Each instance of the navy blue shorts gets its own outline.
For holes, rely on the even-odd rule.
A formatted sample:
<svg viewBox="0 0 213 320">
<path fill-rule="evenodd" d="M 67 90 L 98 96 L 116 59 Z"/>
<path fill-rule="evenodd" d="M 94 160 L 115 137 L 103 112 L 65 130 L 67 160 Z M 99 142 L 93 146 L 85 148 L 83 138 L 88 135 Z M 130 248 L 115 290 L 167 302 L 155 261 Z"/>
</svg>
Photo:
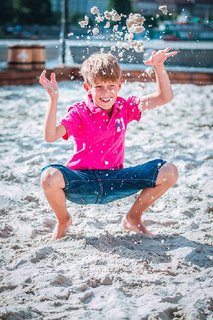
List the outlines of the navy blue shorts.
<svg viewBox="0 0 213 320">
<path fill-rule="evenodd" d="M 155 159 L 144 164 L 117 170 L 72 170 L 63 165 L 57 164 L 51 164 L 42 168 L 42 172 L 48 168 L 54 168 L 60 171 L 63 175 L 65 182 L 65 186 L 64 191 L 67 199 L 75 203 L 82 204 L 104 204 L 129 196 L 138 192 L 143 189 L 155 187 L 159 169 L 167 162 L 160 159 Z"/>
</svg>

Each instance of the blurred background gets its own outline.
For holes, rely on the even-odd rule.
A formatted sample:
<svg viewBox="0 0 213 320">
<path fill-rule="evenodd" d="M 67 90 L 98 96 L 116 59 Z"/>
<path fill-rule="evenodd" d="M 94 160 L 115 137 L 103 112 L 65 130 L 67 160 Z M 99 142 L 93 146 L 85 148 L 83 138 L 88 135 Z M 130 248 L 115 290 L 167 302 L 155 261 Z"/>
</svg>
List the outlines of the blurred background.
<svg viewBox="0 0 213 320">
<path fill-rule="evenodd" d="M 76 36 L 86 36 L 86 29 L 81 29 L 78 22 L 83 19 L 85 15 L 92 16 L 90 12 L 91 7 L 97 6 L 102 14 L 105 10 L 116 9 L 119 13 L 128 14 L 131 12 L 137 12 L 142 14 L 146 19 L 145 25 L 147 32 L 143 36 L 152 39 L 159 39 L 159 37 L 166 40 L 182 40 L 190 41 L 194 40 L 209 41 L 213 40 L 213 0 L 114 0 L 44 0 L 40 1 L 34 0 L 9 0 L 0 2 L 0 35 L 1 39 L 58 39 L 61 28 L 61 15 L 64 4 L 66 12 L 66 37 L 70 32 L 74 32 Z M 162 5 L 167 5 L 169 13 L 166 15 L 161 13 L 158 7 Z"/>
<path fill-rule="evenodd" d="M 6 65 L 8 47 L 12 45 L 23 44 L 33 45 L 38 43 L 45 46 L 46 54 L 46 62 L 47 66 L 53 67 L 61 63 L 71 64 L 80 63 L 90 54 L 95 51 L 100 50 L 101 46 L 109 51 L 111 44 L 106 44 L 107 41 L 111 42 L 115 40 L 113 32 L 113 22 L 109 28 L 105 27 L 106 21 L 98 24 L 100 32 L 96 35 L 88 34 L 88 28 L 81 28 L 79 22 L 87 15 L 90 19 L 90 29 L 95 26 L 95 21 L 93 16 L 90 11 L 93 6 L 97 6 L 102 14 L 107 10 L 115 9 L 118 13 L 122 13 L 128 16 L 130 12 L 139 13 L 144 16 L 146 20 L 144 24 L 145 31 L 139 34 L 134 34 L 134 40 L 142 40 L 146 49 L 145 55 L 150 54 L 151 50 L 161 49 L 167 47 L 177 50 L 183 51 L 169 63 L 172 66 L 212 68 L 213 38 L 213 0 L 44 0 L 40 1 L 34 0 L 8 0 L 0 2 L 0 68 L 4 68 Z M 145 56 L 134 53 L 131 62 L 142 64 Z M 168 13 L 164 13 L 158 8 L 163 5 L 167 5 Z M 122 59 L 125 64 L 130 62 L 125 55 Z M 125 18 L 123 18 L 120 25 L 125 25 Z"/>
</svg>

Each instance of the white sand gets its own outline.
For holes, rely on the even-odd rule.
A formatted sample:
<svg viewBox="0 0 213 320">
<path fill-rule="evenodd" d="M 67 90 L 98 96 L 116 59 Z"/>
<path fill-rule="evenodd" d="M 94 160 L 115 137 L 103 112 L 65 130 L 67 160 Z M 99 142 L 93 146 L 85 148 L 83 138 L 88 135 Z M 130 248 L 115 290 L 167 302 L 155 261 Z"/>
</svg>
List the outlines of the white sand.
<svg viewBox="0 0 213 320">
<path fill-rule="evenodd" d="M 145 220 L 151 231 L 157 235 L 153 240 L 140 235 L 127 233 L 121 230 L 120 221 L 134 200 L 133 196 L 105 206 L 80 206 L 69 203 L 69 208 L 75 224 L 64 239 L 54 242 L 49 239 L 55 222 L 54 217 L 45 199 L 39 184 L 40 168 L 50 162 L 65 163 L 72 151 L 72 142 L 59 141 L 52 144 L 44 142 L 42 134 L 45 110 L 48 102 L 48 97 L 41 87 L 37 85 L 30 87 L 0 87 L 1 126 L 1 189 L 0 202 L 1 212 L 0 219 L 1 261 L 0 319 L 8 320 L 37 319 L 41 320 L 66 319 L 134 319 L 180 319 L 184 320 L 211 319 L 213 306 L 211 277 L 212 267 L 211 229 L 212 215 L 212 140 L 211 131 L 213 86 L 174 85 L 174 99 L 171 104 L 145 113 L 140 123 L 134 122 L 129 127 L 126 140 L 126 166 L 138 164 L 159 157 L 176 164 L 179 169 L 180 177 L 177 184 L 151 208 L 145 213 Z M 80 83 L 71 82 L 59 83 L 60 97 L 59 118 L 65 113 L 68 106 L 85 95 Z M 125 85 L 122 92 L 124 96 L 134 94 L 138 95 L 153 91 L 154 84 L 142 85 L 136 82 Z"/>
</svg>

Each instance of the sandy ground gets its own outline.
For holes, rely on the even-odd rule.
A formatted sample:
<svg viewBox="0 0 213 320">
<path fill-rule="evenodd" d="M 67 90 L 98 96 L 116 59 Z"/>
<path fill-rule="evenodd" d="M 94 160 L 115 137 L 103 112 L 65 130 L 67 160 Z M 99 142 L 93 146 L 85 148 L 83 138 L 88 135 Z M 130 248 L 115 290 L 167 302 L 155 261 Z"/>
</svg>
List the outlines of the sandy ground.
<svg viewBox="0 0 213 320">
<path fill-rule="evenodd" d="M 168 105 L 145 113 L 140 123 L 131 123 L 127 132 L 126 145 L 126 166 L 138 164 L 159 157 L 176 164 L 179 169 L 180 176 L 177 184 L 153 206 L 148 210 L 144 217 L 146 224 L 156 236 L 153 240 L 134 233 L 130 234 L 121 230 L 120 221 L 134 200 L 134 196 L 103 206 L 92 205 L 87 207 L 69 203 L 69 209 L 75 223 L 64 239 L 54 242 L 50 239 L 55 220 L 40 188 L 40 168 L 50 162 L 65 163 L 72 151 L 72 142 L 59 141 L 52 144 L 45 143 L 42 134 L 44 116 L 48 101 L 48 97 L 40 85 L 28 87 L 0 87 L 1 128 L 0 205 L 0 224 L 1 258 L 0 319 L 5 320 L 37 319 L 41 320 L 76 319 L 131 319 L 135 320 L 178 319 L 185 320 L 212 319 L 213 304 L 212 271 L 212 234 L 211 227 L 213 207 L 212 202 L 212 140 L 211 131 L 213 86 L 174 85 L 174 100 Z M 59 83 L 60 97 L 58 118 L 65 114 L 67 107 L 85 96 L 81 84 L 72 82 Z M 153 91 L 154 84 L 142 85 L 136 82 L 123 85 L 122 96 L 139 95 Z"/>
</svg>

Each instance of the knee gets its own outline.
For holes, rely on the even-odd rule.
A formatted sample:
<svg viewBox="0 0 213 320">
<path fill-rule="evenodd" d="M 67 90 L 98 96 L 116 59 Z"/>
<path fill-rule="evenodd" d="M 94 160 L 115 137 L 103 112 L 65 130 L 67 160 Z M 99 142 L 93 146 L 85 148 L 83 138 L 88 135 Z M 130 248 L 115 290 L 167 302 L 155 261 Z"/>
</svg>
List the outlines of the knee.
<svg viewBox="0 0 213 320">
<path fill-rule="evenodd" d="M 165 177 L 169 184 L 173 185 L 177 182 L 179 174 L 178 175 L 178 170 L 176 166 L 174 164 L 170 163 L 167 163 L 165 164 L 166 168 L 166 177 Z"/>
<path fill-rule="evenodd" d="M 159 184 L 166 183 L 170 185 L 171 186 L 175 184 L 177 182 L 178 178 L 178 170 L 176 166 L 174 164 L 170 163 L 165 163 L 161 168 L 159 172 L 158 181 L 157 181 Z"/>
<path fill-rule="evenodd" d="M 50 167 L 43 172 L 41 176 L 41 185 L 44 190 L 55 188 L 57 187 L 64 188 L 65 185 L 62 173 L 58 170 Z"/>
</svg>

